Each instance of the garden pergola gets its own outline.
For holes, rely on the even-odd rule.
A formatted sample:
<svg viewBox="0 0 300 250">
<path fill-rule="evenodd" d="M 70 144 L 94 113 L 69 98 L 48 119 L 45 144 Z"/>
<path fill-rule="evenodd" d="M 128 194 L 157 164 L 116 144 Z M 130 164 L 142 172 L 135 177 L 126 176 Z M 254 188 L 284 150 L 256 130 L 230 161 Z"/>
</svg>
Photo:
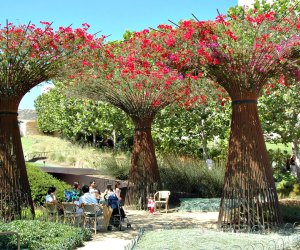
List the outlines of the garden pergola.
<svg viewBox="0 0 300 250">
<path fill-rule="evenodd" d="M 132 33 L 128 39 L 121 42 L 107 43 L 102 50 L 97 53 L 91 54 L 89 58 L 86 58 L 86 67 L 82 73 L 73 78 L 70 88 L 75 90 L 75 94 L 97 100 L 101 100 L 109 103 L 123 110 L 132 119 L 134 126 L 134 140 L 131 159 L 128 189 L 126 200 L 126 204 L 137 204 L 140 198 L 143 205 L 146 205 L 146 197 L 160 187 L 160 177 L 155 153 L 155 149 L 151 133 L 151 127 L 156 114 L 162 109 L 170 104 L 182 99 L 190 94 L 190 84 L 194 80 L 186 76 L 185 80 L 176 70 L 171 70 L 166 64 L 168 50 L 164 49 L 163 40 L 165 33 L 146 30 Z"/>
<path fill-rule="evenodd" d="M 243 12 L 241 16 L 231 16 L 226 21 L 225 16 L 219 15 L 214 22 L 184 21 L 177 27 L 177 34 L 172 31 L 168 33 L 183 46 L 177 49 L 171 48 L 174 52 L 174 58 L 180 58 L 181 61 L 170 58 L 173 66 L 184 72 L 191 71 L 195 74 L 202 72 L 206 77 L 210 78 L 222 86 L 230 95 L 232 102 L 232 114 L 228 156 L 223 195 L 221 201 L 219 217 L 219 226 L 224 229 L 228 228 L 235 230 L 251 230 L 254 226 L 259 230 L 264 230 L 280 225 L 281 221 L 277 194 L 272 174 L 272 169 L 268 157 L 257 109 L 257 102 L 262 88 L 271 78 L 275 79 L 286 73 L 296 69 L 299 56 L 300 37 L 297 33 L 300 29 L 296 6 L 292 6 L 285 15 L 278 15 L 273 11 L 247 13 Z M 181 63 L 186 54 L 190 55 L 185 64 Z M 182 50 L 188 50 L 188 53 L 181 54 Z M 203 33 L 208 37 L 203 40 Z"/>
<path fill-rule="evenodd" d="M 7 22 L 5 26 L 0 29 L 0 215 L 4 221 L 8 221 L 20 217 L 21 213 L 22 207 L 30 207 L 31 213 L 34 214 L 34 209 L 25 164 L 21 142 L 17 116 L 18 106 L 24 95 L 32 88 L 41 82 L 49 80 L 57 76 L 61 66 L 67 58 L 71 56 L 72 52 L 81 50 L 93 44 L 94 37 L 88 34 L 86 24 L 83 28 L 73 29 L 70 27 L 60 27 L 58 31 L 54 32 L 49 22 L 42 22 L 43 28 L 36 27 L 34 24 L 22 25 L 17 26 Z"/>
</svg>

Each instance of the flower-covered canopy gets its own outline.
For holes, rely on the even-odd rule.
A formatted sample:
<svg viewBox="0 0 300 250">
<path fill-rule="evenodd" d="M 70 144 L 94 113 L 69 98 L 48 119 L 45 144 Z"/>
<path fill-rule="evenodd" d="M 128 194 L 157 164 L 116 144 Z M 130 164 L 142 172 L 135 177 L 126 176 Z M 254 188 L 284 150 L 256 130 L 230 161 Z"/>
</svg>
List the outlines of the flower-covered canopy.
<svg viewBox="0 0 300 250">
<path fill-rule="evenodd" d="M 21 97 L 29 91 L 33 87 L 42 82 L 56 77 L 63 62 L 75 53 L 79 52 L 85 47 L 98 47 L 102 45 L 95 41 L 93 36 L 87 32 L 89 25 L 83 23 L 83 28 L 61 27 L 55 32 L 49 22 L 42 22 L 42 28 L 30 23 L 27 25 L 17 25 L 8 23 L 0 29 L 0 96 L 11 97 L 16 98 Z"/>
<path fill-rule="evenodd" d="M 5 26 L 0 26 L 0 132 L 0 194 L 2 198 L 0 203 L 0 207 L 2 219 L 8 221 L 21 216 L 21 206 L 30 206 L 32 214 L 34 209 L 29 186 L 20 136 L 17 117 L 17 112 L 19 104 L 24 95 L 34 87 L 40 83 L 57 77 L 64 68 L 65 62 L 76 54 L 82 55 L 92 49 L 102 47 L 101 39 L 95 39 L 95 37 L 87 33 L 88 25 L 84 23 L 83 28 L 60 27 L 56 32 L 51 26 L 51 23 L 45 22 L 41 22 L 42 28 L 30 23 L 27 25 L 17 25 L 7 22 Z"/>
</svg>

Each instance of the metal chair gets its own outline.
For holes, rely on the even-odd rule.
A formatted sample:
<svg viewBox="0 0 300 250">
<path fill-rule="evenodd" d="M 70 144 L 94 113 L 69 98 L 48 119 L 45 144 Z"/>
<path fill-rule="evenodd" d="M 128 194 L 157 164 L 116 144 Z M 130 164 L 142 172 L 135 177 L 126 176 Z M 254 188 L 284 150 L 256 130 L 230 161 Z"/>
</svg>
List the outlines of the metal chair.
<svg viewBox="0 0 300 250">
<path fill-rule="evenodd" d="M 161 208 L 161 204 L 164 204 L 165 206 L 165 210 L 167 214 L 168 210 L 168 205 L 170 193 L 170 191 L 159 191 L 154 194 L 154 198 L 155 206 L 158 205 L 159 209 L 159 212 Z"/>
<path fill-rule="evenodd" d="M 81 220 L 82 214 L 78 213 L 76 213 L 76 204 L 75 204 L 72 202 L 62 202 L 62 205 L 64 213 L 64 223 L 69 222 L 74 225 L 77 224 L 77 225 L 79 224 Z"/>
<path fill-rule="evenodd" d="M 57 204 L 48 202 L 45 203 L 46 213 L 46 219 L 52 221 L 57 222 L 58 220 L 59 212 L 58 214 Z"/>
<path fill-rule="evenodd" d="M 97 229 L 98 221 L 102 220 L 103 216 L 103 212 L 102 207 L 96 204 L 84 204 L 83 207 L 84 222 L 84 226 L 85 228 L 88 222 L 88 228 L 90 228 L 94 230 L 95 234 L 97 233 Z"/>
</svg>

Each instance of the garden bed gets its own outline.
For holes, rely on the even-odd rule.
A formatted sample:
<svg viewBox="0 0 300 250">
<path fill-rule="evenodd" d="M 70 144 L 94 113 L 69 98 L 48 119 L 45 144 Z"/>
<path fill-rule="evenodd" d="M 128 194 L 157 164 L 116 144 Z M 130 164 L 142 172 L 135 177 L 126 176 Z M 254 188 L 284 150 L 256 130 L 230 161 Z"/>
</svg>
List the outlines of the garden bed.
<svg viewBox="0 0 300 250">
<path fill-rule="evenodd" d="M 90 240 L 92 236 L 90 231 L 87 229 L 70 226 L 58 223 L 41 221 L 37 220 L 16 220 L 10 223 L 0 223 L 0 231 L 3 232 L 10 231 L 17 232 L 20 236 L 21 249 L 25 249 L 38 250 L 42 249 L 45 250 L 66 250 L 73 249 L 77 247 L 82 246 L 84 241 Z M 0 249 L 17 249 L 17 239 L 15 236 L 3 235 L 0 238 Z"/>
<path fill-rule="evenodd" d="M 299 234 L 292 234 L 288 235 L 278 234 L 267 234 L 267 235 L 243 233 L 230 233 L 220 232 L 215 230 L 201 229 L 181 229 L 148 231 L 143 235 L 134 249 L 136 250 L 157 249 L 170 249 L 174 250 L 179 249 L 200 249 L 204 250 L 213 249 L 231 250 L 232 249 L 299 249 L 300 245 L 300 238 Z"/>
</svg>

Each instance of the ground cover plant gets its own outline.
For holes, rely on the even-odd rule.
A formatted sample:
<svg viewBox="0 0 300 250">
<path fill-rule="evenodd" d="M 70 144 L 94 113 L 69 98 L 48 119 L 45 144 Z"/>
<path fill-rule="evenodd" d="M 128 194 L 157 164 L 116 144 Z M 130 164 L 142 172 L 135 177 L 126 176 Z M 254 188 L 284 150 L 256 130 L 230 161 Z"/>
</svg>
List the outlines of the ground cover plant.
<svg viewBox="0 0 300 250">
<path fill-rule="evenodd" d="M 58 223 L 41 221 L 37 220 L 16 220 L 9 223 L 0 223 L 0 232 L 9 231 L 13 231 L 19 233 L 21 245 L 21 249 L 40 250 L 70 250 L 83 245 L 83 241 L 91 240 L 91 234 L 90 230 L 78 227 L 74 227 L 63 224 Z M 16 237 L 12 236 L 0 235 L 0 249 L 17 249 L 17 242 Z"/>
<path fill-rule="evenodd" d="M 219 249 L 225 250 L 238 249 L 250 250 L 255 249 L 297 249 L 300 245 L 300 239 L 298 234 L 290 234 L 286 235 L 277 233 L 268 234 L 264 235 L 260 234 L 240 233 L 242 234 L 232 233 L 228 233 L 205 229 L 196 228 L 194 229 L 173 229 L 171 230 L 167 229 L 163 230 L 147 231 L 140 239 L 137 245 L 134 249 L 136 250 L 157 249 L 170 249 L 174 250 L 187 249 L 195 250 L 202 249 L 204 250 Z"/>
<path fill-rule="evenodd" d="M 180 198 L 180 205 L 178 209 L 180 211 L 190 212 L 194 211 L 201 212 L 218 212 L 219 210 L 220 203 L 221 199 L 219 198 Z"/>
</svg>

